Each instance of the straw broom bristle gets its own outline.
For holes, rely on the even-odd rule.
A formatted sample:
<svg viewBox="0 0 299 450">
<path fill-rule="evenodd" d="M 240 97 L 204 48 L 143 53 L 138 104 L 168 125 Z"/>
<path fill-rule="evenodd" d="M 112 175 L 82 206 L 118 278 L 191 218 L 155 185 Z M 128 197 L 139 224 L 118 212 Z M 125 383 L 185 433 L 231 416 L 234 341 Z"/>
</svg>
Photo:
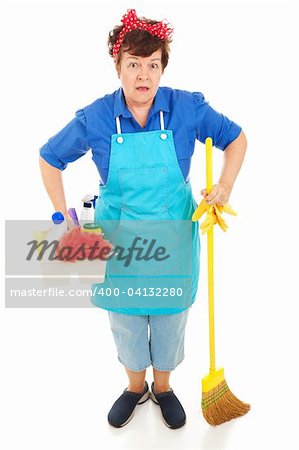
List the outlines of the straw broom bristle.
<svg viewBox="0 0 299 450">
<path fill-rule="evenodd" d="M 209 424 L 214 425 L 218 425 L 231 420 L 232 419 L 239 417 L 247 413 L 250 409 L 250 405 L 243 402 L 238 399 L 230 390 L 225 380 L 224 380 L 215 387 L 215 388 L 208 392 L 203 392 L 202 396 L 202 400 L 201 404 L 204 417 Z"/>
</svg>

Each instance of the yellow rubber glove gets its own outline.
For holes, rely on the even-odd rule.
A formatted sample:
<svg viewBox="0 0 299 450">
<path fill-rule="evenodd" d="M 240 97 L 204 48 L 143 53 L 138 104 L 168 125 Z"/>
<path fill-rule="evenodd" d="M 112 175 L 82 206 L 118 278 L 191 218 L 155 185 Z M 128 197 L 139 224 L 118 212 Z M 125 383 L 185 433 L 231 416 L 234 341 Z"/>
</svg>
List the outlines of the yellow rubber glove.
<svg viewBox="0 0 299 450">
<path fill-rule="evenodd" d="M 195 211 L 192 216 L 192 221 L 197 221 L 206 211 L 207 215 L 203 223 L 201 224 L 200 228 L 202 231 L 202 235 L 208 231 L 217 223 L 223 231 L 227 231 L 227 226 L 222 216 L 223 212 L 236 216 L 238 214 L 233 210 L 228 203 L 220 206 L 215 204 L 210 205 L 206 202 L 204 197 Z"/>
</svg>

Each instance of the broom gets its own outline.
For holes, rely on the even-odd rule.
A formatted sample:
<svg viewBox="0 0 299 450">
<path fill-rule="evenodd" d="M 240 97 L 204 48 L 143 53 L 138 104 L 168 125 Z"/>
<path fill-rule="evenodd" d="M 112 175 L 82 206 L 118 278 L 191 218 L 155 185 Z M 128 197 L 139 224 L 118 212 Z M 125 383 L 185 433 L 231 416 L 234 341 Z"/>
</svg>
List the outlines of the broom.
<svg viewBox="0 0 299 450">
<path fill-rule="evenodd" d="M 250 405 L 239 400 L 230 390 L 224 378 L 224 369 L 215 370 L 215 347 L 214 324 L 214 272 L 213 249 L 213 228 L 214 224 L 218 223 L 222 230 L 226 231 L 227 227 L 221 215 L 223 211 L 233 215 L 237 215 L 231 208 L 229 204 L 223 205 L 208 205 L 204 198 L 194 213 L 192 217 L 193 222 L 197 220 L 207 211 L 207 216 L 200 228 L 203 233 L 207 232 L 208 255 L 208 288 L 209 310 L 209 333 L 210 355 L 210 370 L 208 375 L 202 379 L 202 400 L 201 404 L 204 417 L 209 424 L 214 425 L 218 425 L 246 414 L 250 409 Z M 207 138 L 205 142 L 206 148 L 206 169 L 207 193 L 209 193 L 213 186 L 212 175 L 212 138 Z"/>
</svg>

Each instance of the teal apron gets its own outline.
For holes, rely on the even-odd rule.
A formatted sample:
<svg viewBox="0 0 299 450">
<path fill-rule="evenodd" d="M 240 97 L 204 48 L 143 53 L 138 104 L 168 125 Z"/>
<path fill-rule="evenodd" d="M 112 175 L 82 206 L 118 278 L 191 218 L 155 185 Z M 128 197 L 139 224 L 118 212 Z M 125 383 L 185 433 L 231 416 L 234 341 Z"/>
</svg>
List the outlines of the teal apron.
<svg viewBox="0 0 299 450">
<path fill-rule="evenodd" d="M 198 231 L 198 222 L 192 222 L 191 217 L 197 206 L 191 190 L 190 183 L 185 181 L 177 159 L 172 131 L 164 129 L 163 111 L 160 111 L 161 130 L 145 132 L 121 133 L 120 118 L 116 118 L 117 134 L 111 135 L 111 149 L 108 178 L 106 184 L 100 186 L 100 194 L 96 202 L 95 213 L 95 221 L 103 228 L 105 238 L 119 249 L 107 262 L 105 279 L 104 283 L 92 285 L 92 302 L 100 308 L 126 314 L 156 315 L 178 313 L 190 307 L 195 300 L 199 275 L 200 241 Z M 135 249 L 129 259 L 129 246 Z"/>
</svg>

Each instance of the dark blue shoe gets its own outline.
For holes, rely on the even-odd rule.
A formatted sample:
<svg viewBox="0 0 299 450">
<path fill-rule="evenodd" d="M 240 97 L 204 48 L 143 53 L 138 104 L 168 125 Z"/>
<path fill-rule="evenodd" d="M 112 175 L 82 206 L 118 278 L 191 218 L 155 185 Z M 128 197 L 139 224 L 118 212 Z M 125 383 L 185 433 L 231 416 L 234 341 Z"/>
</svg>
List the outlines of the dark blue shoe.
<svg viewBox="0 0 299 450">
<path fill-rule="evenodd" d="M 156 394 L 154 390 L 154 381 L 151 386 L 151 391 L 150 395 L 154 403 L 160 406 L 164 423 L 170 428 L 175 429 L 182 427 L 186 422 L 186 415 L 184 410 L 180 402 L 174 393 L 173 390 L 159 393 L 160 394 Z"/>
<path fill-rule="evenodd" d="M 111 409 L 108 415 L 108 422 L 113 426 L 119 428 L 124 426 L 133 418 L 134 412 L 136 406 L 145 402 L 149 399 L 150 395 L 148 384 L 145 380 L 145 385 L 143 393 L 136 393 L 129 391 L 126 389 L 124 390 L 122 395 L 116 400 Z"/>
</svg>

